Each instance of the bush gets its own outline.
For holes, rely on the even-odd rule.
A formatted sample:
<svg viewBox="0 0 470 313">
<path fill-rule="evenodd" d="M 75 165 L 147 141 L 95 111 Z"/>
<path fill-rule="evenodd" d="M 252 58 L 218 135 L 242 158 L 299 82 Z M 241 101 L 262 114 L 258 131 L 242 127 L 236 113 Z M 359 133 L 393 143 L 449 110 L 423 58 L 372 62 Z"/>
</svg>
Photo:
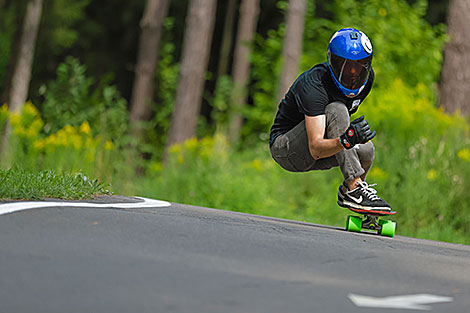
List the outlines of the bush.
<svg viewBox="0 0 470 313">
<path fill-rule="evenodd" d="M 457 115 L 448 115 L 441 109 L 435 108 L 429 100 L 431 90 L 420 83 L 415 89 L 409 87 L 400 80 L 396 80 L 390 87 L 376 89 L 361 107 L 358 114 L 364 114 L 378 134 L 374 141 L 376 148 L 376 160 L 370 178 L 380 183 L 380 192 L 399 213 L 400 227 L 405 228 L 409 235 L 420 236 L 425 234 L 439 240 L 454 241 L 453 235 L 463 240 L 464 235 L 468 237 L 470 230 L 467 226 L 470 221 L 468 214 L 470 197 L 466 191 L 470 186 L 470 154 L 468 148 L 470 144 L 470 126 L 465 119 Z M 439 229 L 439 235 L 431 230 Z"/>
<path fill-rule="evenodd" d="M 416 1 L 411 7 L 406 0 L 389 0 L 385 1 L 375 0 L 338 0 L 329 6 L 325 6 L 326 14 L 331 15 L 329 20 L 315 15 L 313 0 L 309 1 L 306 17 L 303 47 L 299 74 L 317 64 L 326 62 L 326 58 L 328 43 L 331 37 L 338 29 L 346 27 L 355 27 L 365 32 L 371 39 L 374 49 L 373 67 L 376 75 L 373 91 L 377 88 L 385 88 L 397 79 L 401 79 L 405 84 L 413 88 L 419 85 L 424 85 L 427 89 L 432 88 L 426 95 L 428 100 L 433 103 L 435 99 L 433 88 L 439 76 L 442 58 L 442 48 L 445 41 L 445 27 L 441 25 L 433 27 L 426 22 L 423 17 L 426 12 L 427 2 L 423 0 Z M 249 109 L 245 114 L 248 120 L 243 129 L 243 134 L 258 134 L 260 138 L 265 138 L 274 118 L 274 112 L 278 105 L 277 92 L 278 79 L 280 74 L 280 62 L 285 25 L 281 24 L 278 29 L 269 31 L 267 38 L 256 37 L 252 59 L 252 66 L 254 85 L 252 93 L 254 107 Z"/>
<path fill-rule="evenodd" d="M 66 125 L 55 133 L 46 134 L 43 129 L 45 124 L 39 112 L 32 103 L 28 101 L 19 113 L 11 113 L 5 104 L 0 110 L 0 127 L 8 117 L 11 127 L 11 133 L 7 158 L 2 160 L 2 166 L 8 168 L 16 164 L 26 171 L 40 171 L 48 169 L 52 169 L 64 172 L 78 172 L 82 171 L 93 174 L 102 178 L 111 179 L 114 174 L 119 171 L 125 172 L 124 155 L 123 149 L 116 144 L 122 139 L 114 141 L 99 135 L 94 135 L 90 125 L 87 121 L 78 126 Z"/>
<path fill-rule="evenodd" d="M 86 121 L 90 123 L 95 135 L 100 135 L 106 137 L 106 139 L 118 140 L 124 137 L 127 131 L 128 123 L 127 102 L 120 95 L 115 86 L 108 86 L 106 80 L 93 90 L 94 80 L 86 76 L 86 68 L 76 59 L 71 57 L 67 57 L 64 63 L 60 64 L 57 70 L 57 78 L 46 86 L 41 87 L 40 92 L 44 97 L 44 102 L 42 108 L 45 124 L 44 131 L 49 134 L 56 132 L 67 125 L 77 127 Z"/>
<path fill-rule="evenodd" d="M 357 114 L 364 114 L 378 134 L 373 141 L 376 147 L 376 159 L 367 179 L 369 183 L 378 183 L 377 189 L 380 196 L 387 200 L 398 213 L 394 218 L 398 221 L 399 234 L 454 242 L 469 243 L 470 234 L 468 208 L 470 204 L 470 196 L 467 191 L 470 187 L 470 125 L 462 118 L 456 115 L 448 115 L 433 106 L 430 100 L 431 89 L 421 84 L 413 89 L 400 80 L 396 80 L 387 88 L 377 88 L 361 106 Z M 165 199 L 170 201 L 307 221 L 342 226 L 349 211 L 338 209 L 336 204 L 337 190 L 343 179 L 339 169 L 306 173 L 290 173 L 281 169 L 271 158 L 267 144 L 259 144 L 252 148 L 238 152 L 230 146 L 224 136 L 218 135 L 200 140 L 193 139 L 171 148 L 168 164 L 164 167 L 156 161 L 150 167 L 154 174 L 134 188 L 132 192 L 146 196 Z"/>
</svg>

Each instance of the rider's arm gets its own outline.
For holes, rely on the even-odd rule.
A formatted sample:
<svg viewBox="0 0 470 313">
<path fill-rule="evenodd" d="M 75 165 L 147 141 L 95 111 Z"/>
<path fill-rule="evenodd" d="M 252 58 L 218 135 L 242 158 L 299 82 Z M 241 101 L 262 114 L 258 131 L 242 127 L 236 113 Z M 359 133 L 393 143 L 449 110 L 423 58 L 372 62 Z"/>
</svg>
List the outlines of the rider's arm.
<svg viewBox="0 0 470 313">
<path fill-rule="evenodd" d="M 317 160 L 317 159 L 329 157 L 336 154 L 345 148 L 340 143 L 339 138 L 329 139 L 324 139 L 326 124 L 326 115 L 310 116 L 305 115 L 305 124 L 308 137 L 309 150 L 312 157 Z"/>
</svg>

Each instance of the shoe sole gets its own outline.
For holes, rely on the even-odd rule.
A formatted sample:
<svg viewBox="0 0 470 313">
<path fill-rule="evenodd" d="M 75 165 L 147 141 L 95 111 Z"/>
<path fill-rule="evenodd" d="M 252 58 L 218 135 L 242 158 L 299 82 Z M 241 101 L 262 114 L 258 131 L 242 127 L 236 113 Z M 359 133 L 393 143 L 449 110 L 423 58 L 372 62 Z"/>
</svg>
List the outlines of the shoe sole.
<svg viewBox="0 0 470 313">
<path fill-rule="evenodd" d="M 357 209 L 351 208 L 347 208 L 350 210 L 356 213 L 366 215 L 381 215 L 379 216 L 388 215 L 395 215 L 396 213 L 396 211 L 390 211 L 392 210 L 387 211 L 383 211 L 367 210 Z"/>
<path fill-rule="evenodd" d="M 341 205 L 339 200 L 338 199 L 338 204 L 343 207 L 350 209 L 359 210 L 365 212 L 371 211 L 384 212 L 390 212 L 392 211 L 391 208 L 387 207 L 364 207 L 354 203 L 346 201 L 343 201 Z"/>
</svg>

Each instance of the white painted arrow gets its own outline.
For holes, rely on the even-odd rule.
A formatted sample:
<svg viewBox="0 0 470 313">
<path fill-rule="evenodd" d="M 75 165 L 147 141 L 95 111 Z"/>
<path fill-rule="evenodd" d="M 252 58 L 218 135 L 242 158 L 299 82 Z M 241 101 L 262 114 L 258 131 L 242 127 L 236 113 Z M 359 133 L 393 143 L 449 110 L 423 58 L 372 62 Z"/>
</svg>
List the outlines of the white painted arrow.
<svg viewBox="0 0 470 313">
<path fill-rule="evenodd" d="M 380 297 L 372 297 L 353 294 L 349 294 L 348 297 L 356 306 L 360 307 L 383 308 L 401 309 L 420 310 L 431 310 L 429 304 L 445 302 L 452 302 L 454 298 L 450 297 L 427 294 L 405 295 L 400 296 Z"/>
</svg>

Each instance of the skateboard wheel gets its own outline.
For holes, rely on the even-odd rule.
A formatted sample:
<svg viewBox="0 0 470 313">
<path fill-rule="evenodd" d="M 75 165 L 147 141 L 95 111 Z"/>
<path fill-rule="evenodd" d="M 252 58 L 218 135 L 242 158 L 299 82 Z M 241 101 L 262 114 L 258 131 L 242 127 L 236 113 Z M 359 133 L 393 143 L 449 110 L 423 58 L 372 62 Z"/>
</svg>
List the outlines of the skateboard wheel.
<svg viewBox="0 0 470 313">
<path fill-rule="evenodd" d="M 354 216 L 348 216 L 346 226 L 346 230 L 349 231 L 356 232 L 360 232 L 362 227 L 362 219 L 358 217 Z"/>
<path fill-rule="evenodd" d="M 382 227 L 380 234 L 380 235 L 390 237 L 394 237 L 396 228 L 396 223 L 391 221 L 384 220 L 380 220 L 379 223 Z"/>
</svg>

